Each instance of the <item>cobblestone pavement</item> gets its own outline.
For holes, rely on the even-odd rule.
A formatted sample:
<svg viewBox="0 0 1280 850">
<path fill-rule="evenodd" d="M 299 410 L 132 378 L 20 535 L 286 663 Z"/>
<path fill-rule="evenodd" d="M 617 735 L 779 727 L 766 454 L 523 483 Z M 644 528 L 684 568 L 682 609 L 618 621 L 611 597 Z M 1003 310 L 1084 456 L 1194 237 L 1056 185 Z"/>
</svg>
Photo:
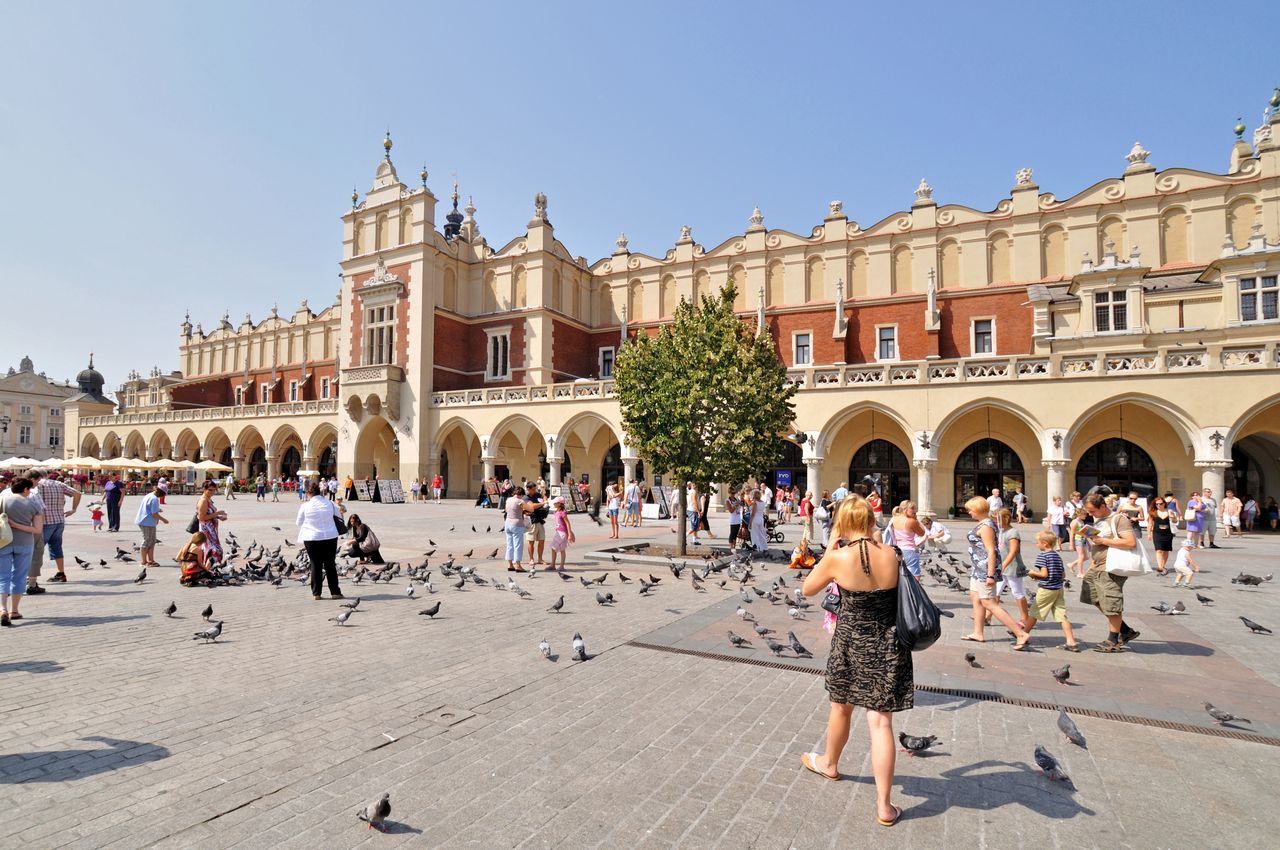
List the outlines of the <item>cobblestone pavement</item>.
<svg viewBox="0 0 1280 850">
<path fill-rule="evenodd" d="M 917 656 L 920 682 L 944 691 L 918 691 L 915 709 L 896 717 L 896 728 L 942 738 L 936 754 L 899 760 L 894 798 L 908 813 L 892 831 L 876 825 L 861 712 L 842 763 L 843 782 L 826 782 L 800 769 L 799 754 L 823 746 L 826 697 L 817 674 L 641 648 L 634 641 L 730 655 L 714 629 L 733 614 L 719 587 L 700 594 L 669 576 L 649 599 L 611 572 L 606 586 L 621 600 L 614 609 L 596 606 L 594 592 L 545 574 L 519 580 L 535 597 L 527 601 L 485 588 L 439 591 L 442 613 L 434 622 L 417 615 L 423 601 L 405 599 L 405 581 L 345 590 L 363 597 L 359 611 L 344 628 L 334 625 L 335 602 L 313 602 L 305 586 L 183 589 L 173 567 L 152 569 L 145 585 L 133 585 L 137 566 L 110 561 L 114 545 L 137 535 L 94 535 L 78 515 L 67 529 L 68 554 L 91 558 L 94 570 L 69 566 L 70 582 L 23 601 L 26 620 L 0 634 L 0 807 L 0 847 L 353 847 L 357 846 L 818 848 L 825 847 L 1218 847 L 1270 843 L 1277 822 L 1269 807 L 1280 764 L 1273 745 L 1082 715 L 1088 751 L 1061 742 L 1052 711 L 944 692 L 965 689 L 1111 711 L 1203 725 L 1195 710 L 1205 699 L 1250 718 L 1264 736 L 1280 732 L 1275 696 L 1279 671 L 1271 637 L 1247 633 L 1236 614 L 1276 627 L 1275 584 L 1246 592 L 1227 581 L 1241 568 L 1270 573 L 1280 554 L 1280 538 L 1246 540 L 1243 547 L 1203 553 L 1202 588 L 1216 603 L 1180 619 L 1134 613 L 1144 638 L 1120 656 L 1010 653 L 1000 641 L 976 649 L 984 669 L 965 667 L 957 638 L 967 624 L 961 598 L 933 594 L 957 612 L 939 646 Z M 439 554 L 498 546 L 498 514 L 455 502 L 440 506 L 357 505 L 393 558 L 419 559 L 434 538 Z M 240 540 L 292 541 L 294 502 L 258 504 L 243 497 L 225 506 Z M 570 571 L 595 576 L 602 570 L 582 557 L 608 534 L 579 515 Z M 393 824 L 387 836 L 367 831 L 354 812 L 384 791 L 391 792 Z M 1040 777 L 1030 756 L 1039 742 L 1060 758 L 1078 791 Z M 159 555 L 172 555 L 192 500 L 171 498 Z M 208 602 L 226 623 L 224 638 L 209 646 L 190 639 Z M 1131 588 L 1135 612 L 1172 591 L 1146 578 Z M 1084 640 L 1095 641 L 1101 624 L 1076 602 L 1071 609 Z M 1046 671 L 1069 659 L 1081 686 L 1060 689 Z M 580 630 L 593 657 L 587 664 L 568 660 L 572 632 Z M 626 536 L 670 541 L 665 522 Z M 812 621 L 800 637 L 821 653 L 819 631 Z M 535 648 L 545 635 L 559 658 L 545 662 Z M 506 580 L 500 564 L 479 567 L 485 577 Z M 1036 641 L 1048 648 L 1059 638 L 1050 627 Z M 566 613 L 546 612 L 562 592 Z M 160 613 L 171 599 L 179 606 L 174 619 Z M 758 619 L 786 622 L 777 610 Z"/>
</svg>

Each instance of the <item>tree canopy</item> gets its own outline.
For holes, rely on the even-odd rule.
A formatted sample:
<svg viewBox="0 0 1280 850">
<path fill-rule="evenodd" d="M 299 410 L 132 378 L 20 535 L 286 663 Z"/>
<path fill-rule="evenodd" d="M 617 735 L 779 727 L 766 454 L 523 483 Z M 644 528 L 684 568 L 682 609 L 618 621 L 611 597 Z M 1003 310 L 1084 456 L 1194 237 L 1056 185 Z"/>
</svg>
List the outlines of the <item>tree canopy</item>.
<svg viewBox="0 0 1280 850">
<path fill-rule="evenodd" d="M 759 475 L 778 461 L 782 453 L 778 438 L 789 431 L 793 421 L 795 387 L 787 382 L 785 366 L 777 356 L 772 337 L 734 315 L 734 287 L 730 283 L 715 296 L 704 296 L 698 304 L 681 302 L 672 321 L 655 336 L 642 334 L 620 347 L 615 370 L 615 392 L 620 401 L 624 428 L 630 446 L 656 470 L 672 476 L 681 505 L 685 481 L 738 483 Z M 684 551 L 684 534 L 680 535 L 680 548 Z M 683 510 L 678 525 L 684 530 Z"/>
</svg>

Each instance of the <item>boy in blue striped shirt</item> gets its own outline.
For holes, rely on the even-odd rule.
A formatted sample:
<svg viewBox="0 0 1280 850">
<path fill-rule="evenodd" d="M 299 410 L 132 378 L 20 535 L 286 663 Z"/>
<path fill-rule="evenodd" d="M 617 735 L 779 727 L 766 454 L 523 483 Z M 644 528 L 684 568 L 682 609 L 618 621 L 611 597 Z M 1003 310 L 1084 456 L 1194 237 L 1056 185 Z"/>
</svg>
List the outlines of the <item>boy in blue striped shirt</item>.
<svg viewBox="0 0 1280 850">
<path fill-rule="evenodd" d="M 1035 536 L 1038 552 L 1034 567 L 1028 570 L 1028 576 L 1038 579 L 1038 588 L 1030 607 L 1030 616 L 1025 628 L 1029 633 L 1039 620 L 1047 620 L 1051 617 L 1060 623 L 1067 642 L 1060 647 L 1071 652 L 1080 652 L 1080 647 L 1074 636 L 1066 610 L 1064 596 L 1064 577 L 1065 569 L 1062 559 L 1056 550 L 1059 542 L 1057 535 L 1049 531 L 1042 531 Z"/>
</svg>

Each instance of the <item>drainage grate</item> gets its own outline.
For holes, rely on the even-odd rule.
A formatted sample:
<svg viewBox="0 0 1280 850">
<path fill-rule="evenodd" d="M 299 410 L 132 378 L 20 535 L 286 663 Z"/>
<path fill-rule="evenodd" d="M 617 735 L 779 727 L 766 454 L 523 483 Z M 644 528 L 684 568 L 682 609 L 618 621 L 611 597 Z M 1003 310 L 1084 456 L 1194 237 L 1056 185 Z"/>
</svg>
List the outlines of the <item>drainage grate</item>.
<svg viewBox="0 0 1280 850">
<path fill-rule="evenodd" d="M 1209 727 L 1064 705 L 1064 709 L 1070 714 L 1157 728 L 1280 747 L 1280 739 L 1239 730 L 1220 727 Z M 627 645 L 656 651 L 814 675 L 824 675 L 824 670 L 785 661 L 775 661 L 674 647 L 631 640 Z M 992 702 L 1028 708 L 1056 711 L 1060 704 L 1005 696 L 997 692 L 916 684 L 916 691 L 978 701 Z"/>
</svg>

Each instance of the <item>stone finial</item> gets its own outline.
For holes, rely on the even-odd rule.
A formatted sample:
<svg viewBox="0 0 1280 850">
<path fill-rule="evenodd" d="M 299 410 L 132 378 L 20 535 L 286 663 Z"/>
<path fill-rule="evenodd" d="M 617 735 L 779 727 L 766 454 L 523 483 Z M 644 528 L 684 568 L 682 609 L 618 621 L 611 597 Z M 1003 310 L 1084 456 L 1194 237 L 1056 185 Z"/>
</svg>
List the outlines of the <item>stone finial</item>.
<svg viewBox="0 0 1280 850">
<path fill-rule="evenodd" d="M 915 195 L 918 203 L 923 203 L 932 201 L 933 189 L 923 177 L 915 191 Z"/>
<path fill-rule="evenodd" d="M 1016 186 L 1027 186 L 1032 184 L 1033 169 L 1025 167 L 1024 168 L 1018 169 L 1016 173 Z"/>
<path fill-rule="evenodd" d="M 843 214 L 843 202 L 840 200 L 829 201 L 829 217 L 836 217 Z"/>
<path fill-rule="evenodd" d="M 692 241 L 692 230 L 691 226 L 685 225 L 681 227 L 679 242 L 683 242 Z"/>
<path fill-rule="evenodd" d="M 1125 158 L 1131 164 L 1145 163 L 1150 155 L 1150 152 L 1142 146 L 1140 142 L 1135 141 L 1133 146 Z"/>
<path fill-rule="evenodd" d="M 621 254 L 629 252 L 628 246 L 629 242 L 625 233 L 626 232 L 622 232 L 615 241 L 616 249 L 614 254 Z"/>
<path fill-rule="evenodd" d="M 271 310 L 271 315 L 273 318 L 278 317 L 278 304 L 273 303 Z"/>
<path fill-rule="evenodd" d="M 543 221 L 547 220 L 547 212 L 548 200 L 546 194 L 542 192 L 537 192 L 534 197 L 534 208 L 535 206 L 534 218 Z"/>
<path fill-rule="evenodd" d="M 301 300 L 299 309 L 303 311 L 309 310 L 308 301 L 306 297 Z"/>
<path fill-rule="evenodd" d="M 759 207 L 757 205 L 749 218 L 749 230 L 756 230 L 763 229 L 763 222 L 764 218 Z"/>
</svg>

